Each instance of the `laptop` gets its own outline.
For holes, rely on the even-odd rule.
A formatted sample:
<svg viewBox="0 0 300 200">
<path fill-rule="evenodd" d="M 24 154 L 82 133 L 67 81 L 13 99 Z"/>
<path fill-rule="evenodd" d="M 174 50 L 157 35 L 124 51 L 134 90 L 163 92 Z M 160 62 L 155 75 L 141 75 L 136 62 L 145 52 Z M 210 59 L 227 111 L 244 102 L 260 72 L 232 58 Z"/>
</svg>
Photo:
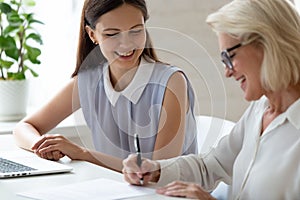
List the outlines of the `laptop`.
<svg viewBox="0 0 300 200">
<path fill-rule="evenodd" d="M 72 172 L 73 168 L 64 164 L 54 161 L 47 160 L 39 157 L 36 154 L 22 150 L 15 151 L 0 151 L 0 178 L 20 177 L 27 176 L 47 174 L 63 173 L 68 172 Z"/>
</svg>

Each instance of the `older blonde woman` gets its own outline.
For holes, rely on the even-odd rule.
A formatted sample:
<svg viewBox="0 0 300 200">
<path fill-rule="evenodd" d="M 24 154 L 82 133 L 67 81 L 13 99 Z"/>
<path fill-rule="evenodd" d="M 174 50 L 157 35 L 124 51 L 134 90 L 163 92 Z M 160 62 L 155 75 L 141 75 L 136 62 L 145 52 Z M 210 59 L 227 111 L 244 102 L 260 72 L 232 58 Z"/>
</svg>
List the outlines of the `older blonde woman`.
<svg viewBox="0 0 300 200">
<path fill-rule="evenodd" d="M 225 66 L 225 76 L 234 79 L 240 86 L 244 93 L 244 98 L 252 103 L 228 136 L 224 137 L 215 148 L 206 155 L 190 155 L 162 161 L 152 161 L 145 159 L 140 169 L 135 163 L 135 156 L 131 156 L 123 161 L 125 178 L 129 183 L 138 184 L 139 178 L 144 177 L 144 183 L 152 181 L 165 186 L 157 190 L 161 194 L 202 199 L 214 199 L 208 192 L 215 188 L 219 181 L 223 181 L 232 185 L 232 191 L 231 198 L 236 199 L 270 199 L 274 200 L 291 199 L 300 199 L 300 80 L 300 16 L 291 3 L 286 0 L 235 0 L 208 16 L 207 23 L 216 31 L 221 52 L 221 59 Z"/>
</svg>

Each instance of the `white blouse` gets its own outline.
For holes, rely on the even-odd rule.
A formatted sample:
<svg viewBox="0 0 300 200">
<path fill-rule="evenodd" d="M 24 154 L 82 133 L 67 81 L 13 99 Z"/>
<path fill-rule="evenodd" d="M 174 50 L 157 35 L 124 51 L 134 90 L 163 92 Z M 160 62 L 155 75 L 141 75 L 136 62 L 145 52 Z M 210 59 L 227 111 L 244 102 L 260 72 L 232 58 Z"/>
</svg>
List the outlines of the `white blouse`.
<svg viewBox="0 0 300 200">
<path fill-rule="evenodd" d="M 268 101 L 266 97 L 262 97 L 260 100 L 253 102 L 233 129 L 230 134 L 222 138 L 216 148 L 212 149 L 205 155 L 190 155 L 176 158 L 169 160 L 160 161 L 162 167 L 159 185 L 164 185 L 174 180 L 180 180 L 199 183 L 208 191 L 212 191 L 220 180 L 232 185 L 232 199 L 255 200 L 300 200 L 300 99 L 293 103 L 286 111 L 275 118 L 265 130 L 261 136 L 262 118 L 264 113 L 268 106 Z"/>
</svg>

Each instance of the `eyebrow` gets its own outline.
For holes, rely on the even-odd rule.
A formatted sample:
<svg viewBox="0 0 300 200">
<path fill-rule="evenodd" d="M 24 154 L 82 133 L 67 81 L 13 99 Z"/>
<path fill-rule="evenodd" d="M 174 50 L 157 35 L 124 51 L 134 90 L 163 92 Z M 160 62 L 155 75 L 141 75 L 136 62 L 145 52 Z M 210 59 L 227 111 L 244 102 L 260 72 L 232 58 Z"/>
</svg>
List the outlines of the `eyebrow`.
<svg viewBox="0 0 300 200">
<path fill-rule="evenodd" d="M 120 31 L 120 29 L 116 28 L 107 28 L 103 30 L 103 32 L 106 31 Z M 133 26 L 128 30 L 130 30 L 138 27 L 142 27 L 145 25 L 143 24 L 138 24 Z"/>
</svg>

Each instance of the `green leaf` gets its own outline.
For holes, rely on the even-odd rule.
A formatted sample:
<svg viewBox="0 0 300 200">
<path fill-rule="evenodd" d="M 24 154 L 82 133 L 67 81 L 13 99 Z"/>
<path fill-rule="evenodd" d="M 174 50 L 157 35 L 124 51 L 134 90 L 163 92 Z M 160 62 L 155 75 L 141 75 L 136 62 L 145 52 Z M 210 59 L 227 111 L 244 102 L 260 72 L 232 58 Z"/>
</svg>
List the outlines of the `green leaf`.
<svg viewBox="0 0 300 200">
<path fill-rule="evenodd" d="M 26 79 L 26 77 L 24 73 L 20 72 L 15 73 L 9 72 L 7 74 L 7 78 L 10 80 L 22 80 Z"/>
<path fill-rule="evenodd" d="M 30 70 L 31 74 L 35 77 L 38 77 L 39 76 L 38 73 L 31 69 Z"/>
<path fill-rule="evenodd" d="M 29 24 L 36 23 L 40 24 L 44 24 L 44 23 L 40 21 L 35 19 L 32 19 L 28 21 Z"/>
<path fill-rule="evenodd" d="M 7 35 L 14 32 L 14 31 L 18 30 L 19 27 L 17 26 L 13 26 L 9 25 L 4 29 L 3 34 L 3 35 Z"/>
<path fill-rule="evenodd" d="M 28 46 L 24 47 L 26 48 L 27 52 L 28 59 L 34 64 L 38 64 L 42 63 L 36 58 L 41 54 L 41 50 L 40 49 Z"/>
<path fill-rule="evenodd" d="M 15 0 L 11 0 L 10 3 L 18 6 L 21 6 L 21 2 Z"/>
<path fill-rule="evenodd" d="M 38 77 L 38 73 L 33 70 L 33 69 L 26 66 L 26 67 L 31 73 L 34 77 Z"/>
<path fill-rule="evenodd" d="M 14 63 L 15 62 L 7 61 L 0 59 L 0 68 L 3 67 L 7 69 L 9 69 Z"/>
<path fill-rule="evenodd" d="M 43 43 L 43 42 L 40 35 L 35 33 L 31 33 L 26 37 L 26 41 L 28 39 L 32 39 L 36 41 L 37 42 L 42 45 Z"/>
<path fill-rule="evenodd" d="M 14 60 L 18 61 L 19 56 L 19 52 L 17 48 L 12 48 L 14 49 L 7 49 L 5 50 L 5 54 L 9 57 L 14 59 Z"/>
<path fill-rule="evenodd" d="M 16 48 L 16 43 L 14 39 L 15 38 L 13 38 L 10 36 L 4 37 L 6 36 L 0 36 L 0 49 L 9 50 L 7 49 L 12 49 Z"/>
<path fill-rule="evenodd" d="M 23 0 L 24 5 L 32 7 L 36 5 L 35 1 L 33 0 Z"/>
<path fill-rule="evenodd" d="M 12 10 L 12 9 L 9 4 L 2 2 L 1 1 L 0 6 L 1 13 L 5 13 L 6 14 L 11 12 Z"/>
<path fill-rule="evenodd" d="M 18 26 L 22 25 L 22 24 L 24 21 L 19 15 L 14 13 L 15 14 L 11 14 L 7 15 L 7 19 L 10 25 L 13 26 Z"/>
<path fill-rule="evenodd" d="M 29 25 L 33 23 L 44 24 L 44 23 L 38 20 L 34 19 L 34 13 L 30 13 L 28 14 L 23 14 L 23 15 L 28 22 Z"/>
<path fill-rule="evenodd" d="M 22 16 L 25 16 L 23 17 L 27 20 L 32 20 L 33 19 L 33 15 L 35 14 L 31 13 L 23 13 Z"/>
</svg>

